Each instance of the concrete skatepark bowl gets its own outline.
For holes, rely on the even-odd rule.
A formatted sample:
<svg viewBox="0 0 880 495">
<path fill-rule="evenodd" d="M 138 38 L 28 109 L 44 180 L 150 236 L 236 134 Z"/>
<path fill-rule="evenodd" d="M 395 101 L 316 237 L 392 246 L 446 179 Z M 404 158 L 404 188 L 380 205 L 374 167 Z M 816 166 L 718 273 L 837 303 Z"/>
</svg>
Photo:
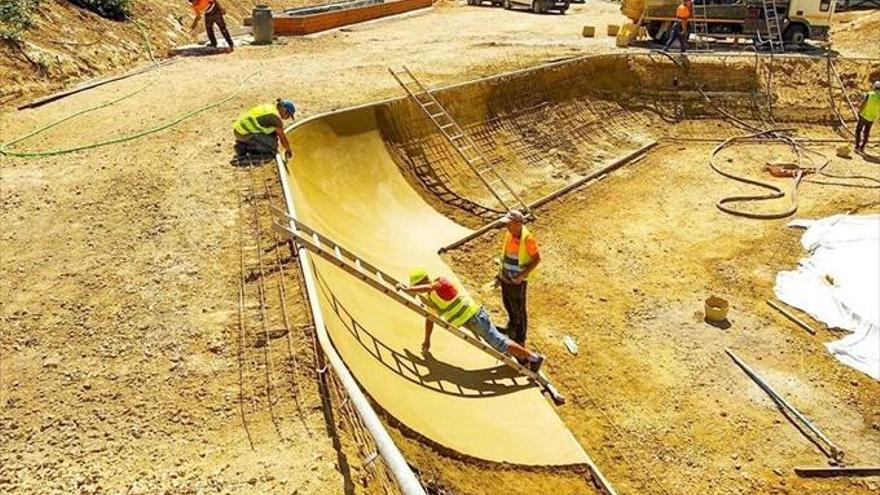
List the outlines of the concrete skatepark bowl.
<svg viewBox="0 0 880 495">
<path fill-rule="evenodd" d="M 695 89 L 694 83 L 711 90 L 716 106 L 760 124 L 769 102 L 798 98 L 803 103 L 790 113 L 775 112 L 776 122 L 806 122 L 827 128 L 836 118 L 826 99 L 803 100 L 802 84 L 824 78 L 824 62 L 804 59 L 789 62 L 800 71 L 776 87 L 765 86 L 765 70 L 753 57 L 707 58 L 690 62 L 687 75 L 663 57 L 631 55 L 586 57 L 437 90 L 436 96 L 485 152 L 528 203 L 602 167 L 603 163 L 677 132 L 678 126 L 702 121 L 707 133 L 731 133 L 729 124 L 721 122 Z M 437 253 L 438 249 L 464 236 L 496 214 L 499 209 L 411 101 L 401 98 L 310 118 L 287 131 L 296 153 L 287 165 L 285 175 L 297 218 L 401 281 L 412 267 L 423 266 L 433 274 L 457 278 Z M 590 459 L 537 387 L 513 374 L 493 359 L 443 331 L 435 331 L 431 355 L 423 356 L 420 349 L 423 329 L 422 318 L 326 262 L 311 255 L 321 310 L 330 339 L 363 389 L 379 407 L 419 437 L 452 454 L 487 461 L 533 466 L 587 465 Z M 848 65 L 845 69 L 866 80 L 877 62 Z M 455 200 L 440 200 L 448 192 Z M 438 186 L 437 175 L 446 179 Z"/>
</svg>

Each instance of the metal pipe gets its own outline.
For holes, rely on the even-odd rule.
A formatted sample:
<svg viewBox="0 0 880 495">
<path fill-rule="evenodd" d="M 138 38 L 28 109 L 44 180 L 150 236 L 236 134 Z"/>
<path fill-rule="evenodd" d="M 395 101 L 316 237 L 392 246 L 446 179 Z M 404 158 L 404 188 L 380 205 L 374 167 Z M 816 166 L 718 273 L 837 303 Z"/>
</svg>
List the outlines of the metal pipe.
<svg viewBox="0 0 880 495">
<path fill-rule="evenodd" d="M 330 365 L 342 384 L 355 410 L 376 444 L 377 448 L 394 480 L 403 495 L 426 495 L 425 490 L 411 469 L 400 451 L 394 443 L 375 411 L 338 354 L 329 339 L 318 300 L 318 293 L 314 281 L 314 274 L 306 248 L 297 247 L 297 256 L 302 272 L 317 336 L 322 349 Z M 292 218 L 296 218 L 292 197 L 286 175 L 285 164 L 280 157 L 276 156 L 279 178 L 282 186 L 288 215 Z M 297 226 L 291 221 L 288 227 L 295 231 Z"/>
<path fill-rule="evenodd" d="M 816 467 L 795 467 L 794 470 L 797 475 L 804 477 L 829 477 L 852 476 L 880 476 L 880 466 L 838 466 L 834 467 L 824 466 Z"/>
<path fill-rule="evenodd" d="M 571 191 L 592 180 L 596 179 L 609 173 L 643 155 L 658 144 L 658 140 L 652 142 L 625 156 L 615 160 L 608 165 L 584 177 L 580 178 L 556 191 L 542 197 L 535 201 L 528 204 L 529 210 L 533 210 Z M 457 248 L 489 231 L 501 226 L 501 219 L 497 219 L 477 229 L 463 237 L 447 245 L 440 248 L 438 252 L 442 254 L 447 251 Z"/>
<path fill-rule="evenodd" d="M 811 334 L 816 335 L 817 331 L 800 319 L 788 311 L 771 300 L 766 300 L 767 304 L 781 313 L 787 318 Z"/>
<path fill-rule="evenodd" d="M 742 360 L 728 348 L 724 350 L 744 372 L 775 401 L 779 407 L 783 408 L 789 412 L 824 443 L 825 443 L 829 450 L 832 458 L 841 462 L 845 453 L 840 449 L 826 437 L 824 433 L 811 423 L 806 417 L 790 404 L 761 378 Z"/>
</svg>

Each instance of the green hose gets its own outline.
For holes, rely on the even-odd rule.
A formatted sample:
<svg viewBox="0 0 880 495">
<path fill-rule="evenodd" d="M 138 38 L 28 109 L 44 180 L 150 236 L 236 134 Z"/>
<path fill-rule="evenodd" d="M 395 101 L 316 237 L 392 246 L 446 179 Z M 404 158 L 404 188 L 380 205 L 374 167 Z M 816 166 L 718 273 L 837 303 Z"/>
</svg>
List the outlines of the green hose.
<svg viewBox="0 0 880 495">
<path fill-rule="evenodd" d="M 31 138 L 76 117 L 120 102 L 134 96 L 143 91 L 156 82 L 161 74 L 161 67 L 155 78 L 136 90 L 121 97 L 69 115 L 6 143 L 0 145 L 0 155 L 27 158 L 54 156 L 121 143 L 134 140 L 163 131 L 195 116 L 217 107 L 235 98 L 245 88 L 245 83 L 257 75 L 262 71 L 262 67 L 241 80 L 237 89 L 230 95 L 218 101 L 188 112 L 181 115 L 172 120 L 149 129 L 118 137 L 87 144 L 79 145 L 67 148 L 39 151 L 10 151 L 9 147 Z M 134 21 L 145 40 L 147 52 L 150 59 L 159 66 L 153 54 L 149 39 L 140 21 Z"/>
</svg>

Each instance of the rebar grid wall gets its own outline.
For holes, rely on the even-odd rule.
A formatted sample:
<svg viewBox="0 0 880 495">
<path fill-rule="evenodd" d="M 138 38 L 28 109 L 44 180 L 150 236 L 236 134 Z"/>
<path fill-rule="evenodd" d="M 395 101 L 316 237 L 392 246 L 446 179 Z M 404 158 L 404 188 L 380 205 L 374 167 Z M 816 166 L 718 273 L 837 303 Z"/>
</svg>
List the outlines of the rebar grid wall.
<svg viewBox="0 0 880 495">
<path fill-rule="evenodd" d="M 762 127 L 777 123 L 805 123 L 834 126 L 838 121 L 831 102 L 826 59 L 738 56 L 697 57 L 682 61 L 682 67 L 661 54 L 632 54 L 591 56 L 441 89 L 433 93 L 454 119 L 473 137 L 481 151 L 527 202 L 548 193 L 657 138 L 695 131 L 695 125 L 675 126 L 669 124 L 721 118 L 721 110 Z M 414 183 L 427 189 L 438 207 L 462 220 L 449 208 L 485 219 L 493 217 L 500 207 L 417 106 L 406 98 L 380 105 L 377 114 L 383 137 L 396 161 Z M 850 95 L 858 100 L 870 80 L 880 79 L 880 61 L 840 60 L 835 62 Z M 735 134 L 737 128 L 730 124 L 707 132 Z M 842 113 L 844 108 L 839 87 L 833 96 Z M 710 96 L 711 104 L 704 99 L 697 86 Z M 851 110 L 843 116 L 853 120 Z"/>
</svg>

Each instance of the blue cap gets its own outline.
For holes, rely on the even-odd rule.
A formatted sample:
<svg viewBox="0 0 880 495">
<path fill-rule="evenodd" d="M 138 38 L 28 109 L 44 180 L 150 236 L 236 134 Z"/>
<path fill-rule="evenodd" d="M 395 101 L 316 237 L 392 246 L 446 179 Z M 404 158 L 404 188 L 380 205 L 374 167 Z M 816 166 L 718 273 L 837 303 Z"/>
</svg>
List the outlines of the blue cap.
<svg viewBox="0 0 880 495">
<path fill-rule="evenodd" d="M 285 109 L 288 113 L 292 115 L 296 113 L 296 108 L 294 104 L 291 100 L 287 99 L 278 99 L 275 104 L 280 107 Z"/>
</svg>

